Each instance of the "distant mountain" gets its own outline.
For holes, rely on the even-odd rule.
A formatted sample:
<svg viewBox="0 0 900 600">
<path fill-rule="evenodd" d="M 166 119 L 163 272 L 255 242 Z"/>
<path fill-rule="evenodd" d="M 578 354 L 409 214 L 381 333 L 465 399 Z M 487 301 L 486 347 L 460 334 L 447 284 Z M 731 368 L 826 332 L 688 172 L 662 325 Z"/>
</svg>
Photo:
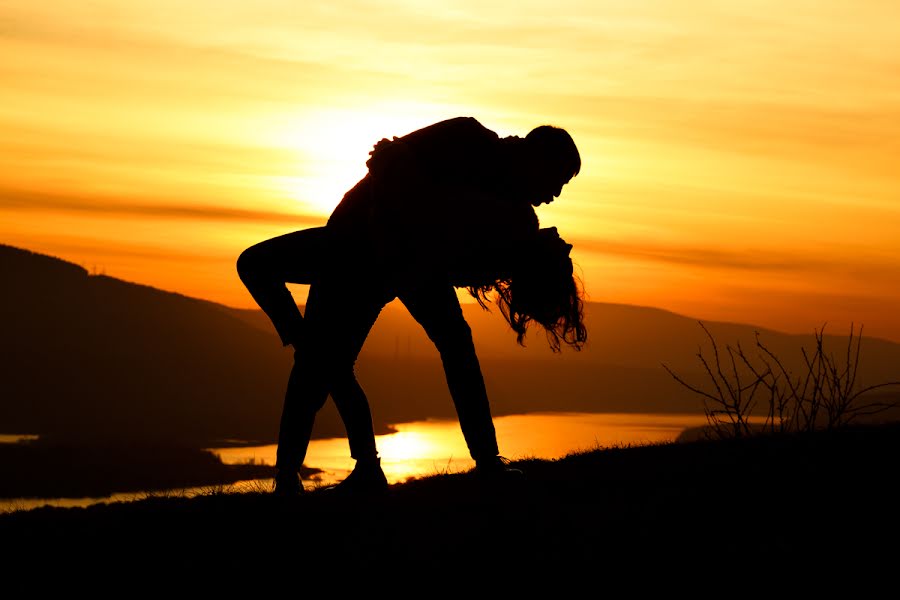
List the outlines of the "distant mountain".
<svg viewBox="0 0 900 600">
<path fill-rule="evenodd" d="M 69 440 L 167 440 L 204 445 L 230 439 L 274 441 L 293 353 L 282 347 L 265 315 L 258 311 L 237 309 L 88 272 L 75 264 L 0 244 L 0 271 L 5 291 L 0 297 L 0 433 L 28 433 Z M 696 320 L 659 309 L 591 302 L 585 307 L 590 341 L 582 352 L 551 353 L 541 334 L 530 333 L 522 349 L 497 311 L 485 312 L 475 304 L 463 306 L 474 333 L 495 415 L 539 411 L 631 412 L 702 412 L 701 399 L 675 382 L 661 366 L 662 362 L 695 383 L 704 384 L 695 352 L 707 340 Z M 390 423 L 455 416 L 436 350 L 400 303 L 388 304 L 369 336 L 358 363 L 358 375 L 369 396 L 378 431 L 387 431 Z M 865 338 L 860 379 L 867 384 L 900 378 L 900 344 Z M 761 339 L 790 366 L 800 368 L 800 346 L 810 347 L 813 338 L 760 330 Z M 755 328 L 746 324 L 705 323 L 721 345 L 740 341 L 745 349 L 753 349 Z M 344 429 L 330 402 L 317 421 L 316 436 L 342 435 Z M 827 344 L 837 352 L 845 351 L 845 339 L 828 337 Z"/>
<path fill-rule="evenodd" d="M 77 265 L 3 245 L 0 249 L 0 277 L 5 283 L 0 308 L 0 428 L 5 432 L 39 434 L 68 439 L 209 440 L 236 437 L 269 440 L 276 429 L 291 356 L 268 335 L 251 326 L 220 305 L 104 276 L 93 276 Z M 332 419 L 332 431 L 340 432 L 338 420 Z"/>
</svg>

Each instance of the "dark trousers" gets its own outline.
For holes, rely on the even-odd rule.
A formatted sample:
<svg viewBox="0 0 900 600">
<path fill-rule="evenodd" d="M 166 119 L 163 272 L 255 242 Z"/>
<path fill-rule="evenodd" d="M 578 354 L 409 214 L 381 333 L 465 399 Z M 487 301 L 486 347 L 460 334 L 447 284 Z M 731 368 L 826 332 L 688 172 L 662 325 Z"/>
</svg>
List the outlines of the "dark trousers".
<svg viewBox="0 0 900 600">
<path fill-rule="evenodd" d="M 279 433 L 276 467 L 280 469 L 299 469 L 305 458 L 316 414 L 331 395 L 345 424 L 352 457 L 361 462 L 377 458 L 371 413 L 367 398 L 355 376 L 354 366 L 365 339 L 383 307 L 397 296 L 437 347 L 468 448 L 475 461 L 498 456 L 497 442 L 484 382 L 468 324 L 465 320 L 453 286 L 440 277 L 421 276 L 387 286 L 372 261 L 365 245 L 324 227 L 299 231 L 271 239 L 244 250 L 238 261 L 238 273 L 255 300 L 269 316 L 284 345 L 293 344 L 296 356 L 288 383 Z M 300 313 L 285 283 L 311 284 L 304 316 Z"/>
</svg>

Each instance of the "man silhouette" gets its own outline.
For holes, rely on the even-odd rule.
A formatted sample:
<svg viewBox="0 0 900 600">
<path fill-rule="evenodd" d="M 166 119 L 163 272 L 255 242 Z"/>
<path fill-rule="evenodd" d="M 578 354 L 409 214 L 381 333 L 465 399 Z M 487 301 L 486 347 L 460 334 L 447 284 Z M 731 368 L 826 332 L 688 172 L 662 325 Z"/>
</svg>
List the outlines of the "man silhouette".
<svg viewBox="0 0 900 600">
<path fill-rule="evenodd" d="M 379 461 L 368 401 L 354 374 L 354 363 L 371 328 L 384 305 L 398 297 L 438 349 L 461 428 L 478 473 L 489 478 L 512 473 L 499 453 L 486 390 L 471 334 L 454 291 L 461 265 L 485 264 L 484 272 L 492 272 L 490 261 L 502 266 L 519 242 L 537 234 L 538 222 L 533 207 L 552 202 L 581 167 L 580 155 L 569 133 L 551 125 L 534 128 L 525 138 L 499 136 L 471 117 L 460 117 L 437 123 L 399 138 L 381 140 L 370 154 L 368 175 L 347 192 L 323 228 L 284 235 L 246 249 L 238 260 L 238 272 L 250 292 L 272 321 L 284 345 L 294 345 L 295 360 L 288 384 L 279 432 L 275 492 L 290 495 L 303 490 L 298 474 L 308 446 L 316 413 L 331 395 L 345 424 L 355 469 L 336 489 L 354 492 L 380 490 L 388 486 Z M 304 316 L 300 314 L 284 282 L 311 283 Z M 302 256 L 314 253 L 315 261 Z"/>
</svg>

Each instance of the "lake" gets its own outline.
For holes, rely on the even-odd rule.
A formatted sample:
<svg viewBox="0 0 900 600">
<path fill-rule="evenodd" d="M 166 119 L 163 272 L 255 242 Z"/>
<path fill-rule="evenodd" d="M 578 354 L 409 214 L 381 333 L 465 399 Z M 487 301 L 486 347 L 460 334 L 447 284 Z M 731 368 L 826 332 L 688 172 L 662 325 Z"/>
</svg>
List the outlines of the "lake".
<svg viewBox="0 0 900 600">
<path fill-rule="evenodd" d="M 528 458 L 556 459 L 576 451 L 624 445 L 641 445 L 675 440 L 684 429 L 707 424 L 704 415 L 676 414 L 528 413 L 530 414 L 495 417 L 494 421 L 502 455 L 513 460 Z M 428 420 L 394 425 L 397 432 L 376 437 L 383 468 L 390 484 L 413 478 L 443 473 L 464 472 L 474 466 L 456 420 Z M 346 437 L 311 441 L 305 465 L 323 470 L 315 479 L 304 482 L 307 489 L 335 484 L 345 478 L 353 466 Z M 192 495 L 209 493 L 210 487 L 163 491 L 123 493 L 101 498 L 0 499 L 0 511 L 29 509 L 49 504 L 64 507 L 86 506 L 102 502 L 134 501 L 152 495 Z M 226 465 L 253 461 L 259 464 L 274 464 L 276 445 L 210 448 Z M 226 490 L 235 492 L 271 490 L 271 480 L 252 480 L 225 486 Z"/>
</svg>

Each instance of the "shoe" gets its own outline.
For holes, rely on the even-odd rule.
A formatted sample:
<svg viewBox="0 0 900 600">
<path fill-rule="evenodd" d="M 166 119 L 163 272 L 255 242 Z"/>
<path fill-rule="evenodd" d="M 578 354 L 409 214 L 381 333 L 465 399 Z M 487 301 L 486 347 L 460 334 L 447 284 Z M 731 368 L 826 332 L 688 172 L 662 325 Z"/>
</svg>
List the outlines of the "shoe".
<svg viewBox="0 0 900 600">
<path fill-rule="evenodd" d="M 519 479 L 524 477 L 524 471 L 514 467 L 510 467 L 510 460 L 501 456 L 496 456 L 488 459 L 477 460 L 474 472 L 478 477 L 491 480 L 506 479 Z"/>
<path fill-rule="evenodd" d="M 385 492 L 389 486 L 385 475 L 381 468 L 380 459 L 375 462 L 365 465 L 358 463 L 348 477 L 336 485 L 325 488 L 326 493 L 337 495 L 360 496 L 378 494 Z"/>
<path fill-rule="evenodd" d="M 304 492 L 304 488 L 299 475 L 296 471 L 278 471 L 274 479 L 273 494 L 282 497 L 290 497 L 297 496 Z"/>
</svg>

